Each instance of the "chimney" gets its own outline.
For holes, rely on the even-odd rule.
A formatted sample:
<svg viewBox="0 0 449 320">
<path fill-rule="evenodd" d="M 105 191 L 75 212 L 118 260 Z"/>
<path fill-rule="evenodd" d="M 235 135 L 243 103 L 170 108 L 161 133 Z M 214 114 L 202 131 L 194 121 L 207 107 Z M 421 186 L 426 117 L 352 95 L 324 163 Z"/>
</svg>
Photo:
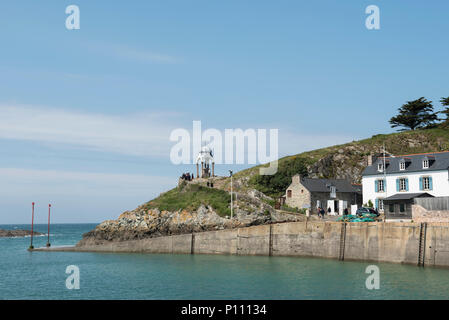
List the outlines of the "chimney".
<svg viewBox="0 0 449 320">
<path fill-rule="evenodd" d="M 302 176 L 298 174 L 297 174 L 293 176 L 292 179 L 292 183 L 295 184 L 299 184 L 302 179 Z"/>
<path fill-rule="evenodd" d="M 373 162 L 373 157 L 371 154 L 367 156 L 367 166 L 372 166 Z"/>
</svg>

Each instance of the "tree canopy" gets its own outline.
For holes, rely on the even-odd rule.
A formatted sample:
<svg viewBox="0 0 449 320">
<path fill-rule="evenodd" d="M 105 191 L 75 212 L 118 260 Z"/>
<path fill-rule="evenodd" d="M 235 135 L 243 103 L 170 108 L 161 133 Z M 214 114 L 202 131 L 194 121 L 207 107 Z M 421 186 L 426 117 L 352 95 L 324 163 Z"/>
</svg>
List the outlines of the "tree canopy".
<svg viewBox="0 0 449 320">
<path fill-rule="evenodd" d="M 438 120 L 437 113 L 434 112 L 433 108 L 432 101 L 428 101 L 423 97 L 416 100 L 410 101 L 398 108 L 399 114 L 393 117 L 389 121 L 392 127 L 404 127 L 399 131 L 403 131 L 408 129 L 413 130 L 425 127 L 434 124 L 434 122 Z"/>
<path fill-rule="evenodd" d="M 445 107 L 447 108 L 442 111 L 439 112 L 443 114 L 446 116 L 446 119 L 444 119 L 444 124 L 445 126 L 449 125 L 449 97 L 444 98 L 443 96 L 440 101 L 443 106 L 447 106 Z"/>
</svg>

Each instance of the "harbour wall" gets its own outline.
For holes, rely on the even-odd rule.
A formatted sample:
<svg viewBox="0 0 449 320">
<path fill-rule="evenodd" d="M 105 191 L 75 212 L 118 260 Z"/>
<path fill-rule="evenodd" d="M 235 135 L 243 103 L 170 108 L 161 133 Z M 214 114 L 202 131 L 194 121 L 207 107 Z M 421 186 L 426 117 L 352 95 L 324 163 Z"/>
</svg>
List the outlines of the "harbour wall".
<svg viewBox="0 0 449 320">
<path fill-rule="evenodd" d="M 449 223 L 386 223 L 382 222 L 368 223 L 352 223 L 306 221 L 308 222 L 292 222 L 215 231 L 117 242 L 96 242 L 95 240 L 84 242 L 83 246 L 63 249 L 58 251 L 120 252 L 191 254 L 263 255 L 268 256 L 292 256 L 328 258 L 344 260 L 375 261 L 402 263 L 420 265 L 449 267 Z"/>
</svg>

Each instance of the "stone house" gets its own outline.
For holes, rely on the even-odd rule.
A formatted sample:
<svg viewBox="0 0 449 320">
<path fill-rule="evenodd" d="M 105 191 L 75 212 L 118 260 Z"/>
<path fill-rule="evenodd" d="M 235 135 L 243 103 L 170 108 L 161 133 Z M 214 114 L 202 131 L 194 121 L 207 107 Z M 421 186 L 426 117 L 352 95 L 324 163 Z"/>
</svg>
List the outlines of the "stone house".
<svg viewBox="0 0 449 320">
<path fill-rule="evenodd" d="M 351 184 L 348 180 L 342 179 L 319 179 L 305 178 L 300 175 L 293 176 L 291 185 L 287 188 L 285 196 L 285 204 L 290 207 L 311 209 L 312 214 L 318 206 L 326 210 L 331 209 L 331 214 L 343 214 L 345 207 L 350 211 L 352 205 L 362 206 L 362 193 L 361 186 Z"/>
</svg>

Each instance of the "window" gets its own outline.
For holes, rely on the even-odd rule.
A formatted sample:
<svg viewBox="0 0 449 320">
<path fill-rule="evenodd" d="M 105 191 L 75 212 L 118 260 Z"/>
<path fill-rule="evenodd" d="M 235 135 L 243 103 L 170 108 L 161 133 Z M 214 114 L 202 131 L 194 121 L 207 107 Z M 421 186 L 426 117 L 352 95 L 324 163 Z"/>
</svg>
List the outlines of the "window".
<svg viewBox="0 0 449 320">
<path fill-rule="evenodd" d="M 424 177 L 422 178 L 423 190 L 430 190 L 431 188 L 430 181 L 430 177 Z"/>
<path fill-rule="evenodd" d="M 378 166 L 378 171 L 382 172 L 383 170 L 383 163 L 379 163 Z"/>
<path fill-rule="evenodd" d="M 383 199 L 378 199 L 378 209 L 379 211 L 383 211 L 384 210 L 384 206 Z"/>
<path fill-rule="evenodd" d="M 408 188 L 407 183 L 408 185 L 407 180 L 406 178 L 400 178 L 399 181 L 399 191 L 407 191 Z"/>
<path fill-rule="evenodd" d="M 406 169 L 406 165 L 405 161 L 401 161 L 400 164 L 400 170 L 405 170 Z"/>
<path fill-rule="evenodd" d="M 290 198 L 292 197 L 292 192 L 293 191 L 289 190 L 287 192 L 287 197 Z"/>
<path fill-rule="evenodd" d="M 385 192 L 385 187 L 384 180 L 378 180 L 378 192 Z"/>
<path fill-rule="evenodd" d="M 390 213 L 394 213 L 395 211 L 395 205 L 394 204 L 390 204 L 389 207 L 389 211 Z"/>
<path fill-rule="evenodd" d="M 421 191 L 428 190 L 433 190 L 433 186 L 432 177 L 428 176 L 426 178 L 426 176 L 424 177 L 420 177 L 419 180 L 419 188 Z"/>
<path fill-rule="evenodd" d="M 402 203 L 400 205 L 400 213 L 403 214 L 405 213 L 406 209 L 406 204 Z"/>
<path fill-rule="evenodd" d="M 335 186 L 331 186 L 330 189 L 330 197 L 332 198 L 336 198 L 336 188 Z"/>
<path fill-rule="evenodd" d="M 423 169 L 428 169 L 429 167 L 429 161 L 430 160 L 426 159 L 424 160 L 423 161 Z"/>
</svg>

